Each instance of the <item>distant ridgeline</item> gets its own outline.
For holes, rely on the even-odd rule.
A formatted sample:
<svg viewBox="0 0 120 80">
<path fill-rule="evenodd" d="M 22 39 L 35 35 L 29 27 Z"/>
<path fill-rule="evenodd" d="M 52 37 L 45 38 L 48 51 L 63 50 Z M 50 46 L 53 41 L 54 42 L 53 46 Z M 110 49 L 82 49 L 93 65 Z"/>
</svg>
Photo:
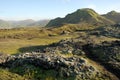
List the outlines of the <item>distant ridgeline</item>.
<svg viewBox="0 0 120 80">
<path fill-rule="evenodd" d="M 34 27 L 39 26 L 39 27 L 43 27 L 50 21 L 48 20 L 43 20 L 35 21 L 31 19 L 26 19 L 28 20 L 16 21 L 10 21 L 0 20 L 0 29 L 8 28 L 12 28 L 23 27 L 32 27 L 30 26 Z"/>
<path fill-rule="evenodd" d="M 3 28 L 1 29 L 5 28 L 9 28 L 24 27 L 32 27 L 30 26 L 34 27 L 38 26 L 41 27 L 45 27 L 43 26 L 50 27 L 56 27 L 61 26 L 65 24 L 76 24 L 85 23 L 95 25 L 109 25 L 117 23 L 120 23 L 120 13 L 119 13 L 115 11 L 107 12 L 109 13 L 101 15 L 96 12 L 93 10 L 89 8 L 82 8 L 84 9 L 79 9 L 76 11 L 72 13 L 67 15 L 63 18 L 58 17 L 58 18 L 51 20 L 43 20 L 35 21 L 31 19 L 24 20 L 20 21 L 9 21 L 1 20 L 0 18 L 0 29 Z"/>
<path fill-rule="evenodd" d="M 86 23 L 94 25 L 98 24 L 97 25 L 99 24 L 106 25 L 108 25 L 118 23 L 120 22 L 120 13 L 118 13 L 114 11 L 112 11 L 106 14 L 102 15 L 100 15 L 93 10 L 88 8 L 83 8 L 85 9 L 79 9 L 76 11 L 70 14 L 69 14 L 63 18 L 57 18 L 50 21 L 46 26 L 47 27 L 52 27 L 61 26 L 65 24 L 75 24 Z"/>
</svg>

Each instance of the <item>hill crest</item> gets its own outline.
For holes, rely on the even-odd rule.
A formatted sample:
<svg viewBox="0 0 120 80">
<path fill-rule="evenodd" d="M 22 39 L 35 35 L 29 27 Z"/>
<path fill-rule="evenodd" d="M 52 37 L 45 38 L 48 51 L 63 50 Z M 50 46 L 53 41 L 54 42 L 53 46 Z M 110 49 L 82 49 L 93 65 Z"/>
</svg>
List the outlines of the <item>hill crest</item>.
<svg viewBox="0 0 120 80">
<path fill-rule="evenodd" d="M 109 20 L 106 18 L 100 15 L 92 9 L 88 8 L 82 8 L 84 9 L 79 9 L 76 11 L 72 13 L 67 15 L 63 18 L 57 18 L 50 21 L 46 26 L 49 27 L 56 26 L 60 26 L 66 24 L 70 24 L 68 23 L 73 24 L 77 24 L 85 22 L 85 23 L 96 24 L 113 24 L 114 22 L 110 20 Z"/>
<path fill-rule="evenodd" d="M 116 23 L 120 23 L 120 13 L 113 10 L 114 11 L 107 12 L 109 13 L 102 15 L 105 17 L 115 22 Z"/>
</svg>

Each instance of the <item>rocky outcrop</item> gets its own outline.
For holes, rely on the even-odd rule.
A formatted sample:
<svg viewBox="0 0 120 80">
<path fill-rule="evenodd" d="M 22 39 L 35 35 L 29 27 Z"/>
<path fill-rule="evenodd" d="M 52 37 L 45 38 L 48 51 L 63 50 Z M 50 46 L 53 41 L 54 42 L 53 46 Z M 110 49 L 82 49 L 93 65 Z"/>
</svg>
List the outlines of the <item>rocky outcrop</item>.
<svg viewBox="0 0 120 80">
<path fill-rule="evenodd" d="M 89 32 L 89 34 L 100 36 L 102 35 L 107 37 L 111 37 L 120 38 L 120 24 L 116 24 L 112 25 L 101 27 L 95 30 Z"/>
<path fill-rule="evenodd" d="M 42 68 L 47 70 L 48 69 L 53 69 L 57 71 L 58 71 L 58 75 L 62 77 L 76 77 L 78 79 L 82 79 L 86 80 L 94 78 L 95 79 L 99 78 L 108 79 L 111 77 L 109 76 L 107 76 L 106 78 L 105 73 L 101 72 L 84 58 L 78 57 L 79 56 L 65 57 L 61 56 L 51 53 L 52 54 L 48 53 L 23 53 L 25 54 L 20 54 L 16 56 L 12 56 L 8 57 L 7 61 L 4 63 L 2 63 L 2 66 L 10 68 L 13 68 L 18 67 L 22 65 L 29 64 L 39 67 L 43 67 Z"/>
<path fill-rule="evenodd" d="M 42 50 L 38 52 L 33 52 L 18 54 L 17 55 L 5 56 L 5 59 L 3 55 L 0 56 L 0 61 L 1 59 L 0 66 L 3 67 L 13 69 L 20 66 L 22 67 L 24 65 L 33 65 L 41 68 L 47 70 L 51 69 L 56 71 L 57 72 L 56 76 L 63 77 L 67 77 L 65 78 L 71 77 L 75 77 L 76 80 L 82 79 L 85 80 L 95 79 L 96 80 L 100 79 L 107 80 L 120 80 L 113 74 L 104 69 L 99 66 L 97 66 L 97 63 L 94 63 L 91 61 L 86 57 L 84 56 L 88 55 L 88 53 L 89 51 L 91 55 L 93 55 L 102 62 L 109 64 L 109 66 L 117 66 L 115 67 L 111 67 L 112 69 L 117 68 L 115 69 L 119 70 L 119 55 L 120 41 L 110 42 L 104 42 L 98 45 L 91 42 L 89 40 L 84 42 L 84 41 L 81 40 L 81 38 L 75 38 L 77 39 L 72 39 L 62 40 L 58 43 L 55 43 L 50 45 Z M 116 73 L 119 73 L 119 71 L 117 72 L 116 70 Z M 84 36 L 83 38 L 85 38 Z"/>
</svg>

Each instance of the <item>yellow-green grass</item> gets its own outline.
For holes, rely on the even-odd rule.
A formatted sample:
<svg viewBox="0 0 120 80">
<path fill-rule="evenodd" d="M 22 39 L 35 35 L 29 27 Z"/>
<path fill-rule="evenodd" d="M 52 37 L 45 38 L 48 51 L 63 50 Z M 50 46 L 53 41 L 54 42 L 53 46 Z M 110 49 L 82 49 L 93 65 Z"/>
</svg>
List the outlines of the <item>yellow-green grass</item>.
<svg viewBox="0 0 120 80">
<path fill-rule="evenodd" d="M 23 28 L 3 30 L 1 28 L 0 33 L 0 53 L 4 53 L 11 54 L 21 53 L 20 49 L 24 47 L 38 46 L 47 45 L 51 44 L 52 43 L 60 41 L 62 39 L 70 38 L 74 38 L 80 36 L 80 35 L 85 36 L 88 34 L 85 32 L 83 32 L 85 30 L 92 30 L 96 28 L 97 28 L 97 27 L 86 24 L 80 24 L 82 25 L 78 24 L 79 25 L 71 24 L 67 24 L 69 25 L 65 25 L 61 27 L 55 28 L 49 28 L 51 29 L 43 28 L 39 28 L 35 27 L 31 28 Z M 91 36 L 91 38 L 96 42 L 104 41 L 106 40 L 108 41 L 112 40 L 116 40 L 112 38 L 111 38 Z M 72 33 L 66 34 L 62 34 L 62 35 L 60 34 L 64 31 L 68 31 Z M 78 30 L 78 32 L 74 32 L 76 31 Z M 83 31 L 81 32 L 80 32 L 82 29 Z M 26 51 L 27 53 L 27 50 Z"/>
<path fill-rule="evenodd" d="M 43 45 L 47 45 L 52 43 L 57 42 L 62 39 L 71 38 L 73 38 L 77 36 L 76 34 L 63 35 L 59 35 L 62 31 L 58 29 L 59 30 L 58 32 L 60 33 L 55 32 L 53 29 L 37 28 L 20 28 L 18 29 L 4 29 L 2 30 L 1 28 L 0 33 L 0 52 L 2 53 L 13 54 L 20 53 L 19 49 L 23 47 L 38 46 Z M 51 35 L 53 36 L 49 36 L 49 34 Z"/>
<path fill-rule="evenodd" d="M 48 45 L 52 43 L 60 41 L 61 39 L 72 38 L 76 36 L 73 35 L 61 35 L 57 36 L 50 37 L 46 36 L 48 37 L 34 38 L 29 40 L 27 39 L 1 39 L 0 42 L 0 52 L 2 53 L 13 54 L 20 53 L 19 49 L 23 47 L 27 47 L 36 46 Z"/>
<path fill-rule="evenodd" d="M 21 53 L 20 48 L 26 47 L 37 46 L 47 45 L 60 41 L 62 39 L 70 38 L 74 38 L 80 36 L 76 33 L 72 33 L 74 34 L 65 35 L 61 35 L 49 37 L 48 36 L 37 38 L 29 39 L 31 40 L 27 39 L 23 38 L 24 39 L 0 39 L 0 51 L 1 53 L 12 54 Z M 97 43 L 105 41 L 109 41 L 118 40 L 115 38 L 101 37 L 92 36 L 89 38 L 93 39 L 94 42 Z M 26 50 L 26 52 L 28 51 L 30 50 Z"/>
<path fill-rule="evenodd" d="M 0 80 L 29 80 L 27 79 L 26 79 L 19 75 L 11 72 L 9 72 L 9 70 L 4 69 L 0 68 Z"/>
</svg>

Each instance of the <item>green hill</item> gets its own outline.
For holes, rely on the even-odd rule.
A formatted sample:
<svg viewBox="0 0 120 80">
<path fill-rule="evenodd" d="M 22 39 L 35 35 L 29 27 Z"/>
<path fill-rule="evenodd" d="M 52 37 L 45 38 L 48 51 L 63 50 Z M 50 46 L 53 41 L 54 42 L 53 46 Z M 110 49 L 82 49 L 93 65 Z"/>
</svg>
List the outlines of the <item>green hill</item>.
<svg viewBox="0 0 120 80">
<path fill-rule="evenodd" d="M 109 20 L 106 18 L 100 15 L 93 10 L 88 8 L 83 8 L 85 9 L 79 9 L 76 11 L 72 13 L 67 15 L 66 17 L 62 18 L 57 18 L 52 20 L 46 25 L 47 27 L 56 26 L 60 26 L 64 24 L 77 24 L 82 23 L 97 24 L 113 24 L 114 22 L 110 20 Z"/>
<path fill-rule="evenodd" d="M 120 13 L 119 13 L 115 11 L 110 11 L 112 12 L 107 12 L 109 13 L 102 15 L 105 17 L 117 23 L 120 23 Z"/>
</svg>

